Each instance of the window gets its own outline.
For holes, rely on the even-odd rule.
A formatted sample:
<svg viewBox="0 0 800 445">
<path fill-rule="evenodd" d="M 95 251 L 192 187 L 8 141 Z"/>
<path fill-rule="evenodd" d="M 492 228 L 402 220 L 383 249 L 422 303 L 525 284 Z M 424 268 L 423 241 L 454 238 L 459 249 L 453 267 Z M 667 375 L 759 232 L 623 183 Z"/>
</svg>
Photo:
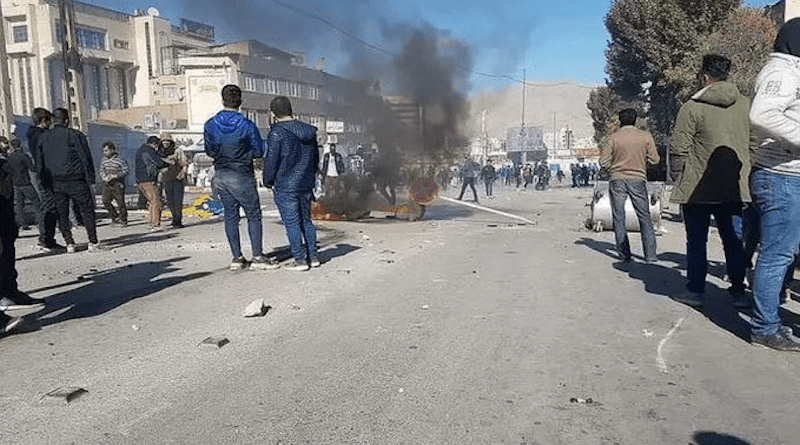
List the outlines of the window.
<svg viewBox="0 0 800 445">
<path fill-rule="evenodd" d="M 106 35 L 105 31 L 85 29 L 86 28 L 77 28 L 76 33 L 77 45 L 84 48 L 105 50 L 105 41 Z"/>
<path fill-rule="evenodd" d="M 121 49 L 128 50 L 130 49 L 130 45 L 129 41 L 117 39 L 113 39 L 113 45 L 115 49 Z"/>
<path fill-rule="evenodd" d="M 162 86 L 162 97 L 165 99 L 175 100 L 179 99 L 178 89 L 177 85 L 173 84 L 166 84 Z"/>
<path fill-rule="evenodd" d="M 27 25 L 16 25 L 18 26 L 13 26 L 12 30 L 13 34 L 13 43 L 23 43 L 28 41 L 28 29 Z"/>
</svg>

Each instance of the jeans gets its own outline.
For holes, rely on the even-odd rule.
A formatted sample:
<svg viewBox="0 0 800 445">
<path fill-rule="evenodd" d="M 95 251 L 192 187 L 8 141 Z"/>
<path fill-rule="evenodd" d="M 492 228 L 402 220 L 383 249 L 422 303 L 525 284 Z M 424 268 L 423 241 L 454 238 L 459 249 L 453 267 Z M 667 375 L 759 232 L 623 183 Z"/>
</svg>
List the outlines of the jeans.
<svg viewBox="0 0 800 445">
<path fill-rule="evenodd" d="M 102 201 L 105 208 L 113 221 L 127 222 L 127 210 L 125 202 L 125 184 L 121 181 L 114 181 L 109 183 L 104 183 L 102 189 Z M 115 200 L 117 204 L 117 208 L 114 207 L 113 203 Z"/>
<path fill-rule="evenodd" d="M 639 224 L 645 261 L 657 261 L 657 251 L 656 240 L 652 220 L 650 213 L 647 186 L 646 180 L 634 179 L 618 179 L 609 182 L 609 192 L 617 252 L 626 260 L 630 260 L 631 254 L 629 240 L 627 232 L 625 206 L 626 201 L 629 197 L 636 214 Z"/>
<path fill-rule="evenodd" d="M 753 288 L 754 302 L 753 316 L 751 320 L 752 333 L 759 335 L 772 335 L 780 329 L 782 324 L 779 316 L 780 296 L 782 285 L 787 268 L 791 265 L 800 245 L 800 177 L 775 173 L 767 170 L 760 169 L 752 172 L 750 185 L 753 202 L 760 217 L 761 245 L 755 268 Z"/>
<path fill-rule="evenodd" d="M 161 221 L 162 206 L 161 195 L 158 187 L 155 182 L 138 182 L 137 187 L 143 196 L 145 196 L 147 201 L 148 215 L 147 220 L 151 227 L 161 227 Z"/>
<path fill-rule="evenodd" d="M 88 182 L 83 180 L 68 180 L 66 181 L 55 181 L 53 187 L 53 199 L 54 197 L 58 216 L 58 222 L 59 228 L 67 244 L 74 244 L 74 239 L 72 235 L 70 221 L 70 202 L 73 201 L 78 208 L 78 213 L 81 214 L 88 237 L 90 243 L 98 243 L 96 226 L 95 205 L 94 195 Z"/>
<path fill-rule="evenodd" d="M 242 256 L 239 232 L 240 208 L 243 208 L 248 222 L 248 229 L 253 257 L 263 255 L 262 239 L 263 241 L 262 214 L 255 176 L 227 170 L 218 170 L 214 176 L 212 183 L 212 188 L 223 204 L 225 231 L 231 250 L 234 259 Z"/>
<path fill-rule="evenodd" d="M 182 222 L 182 215 L 184 195 L 184 185 L 183 181 L 173 181 L 167 180 L 163 183 L 167 201 L 172 217 L 172 223 L 180 225 Z"/>
<path fill-rule="evenodd" d="M 14 186 L 14 200 L 15 216 L 17 223 L 20 227 L 28 227 L 28 223 L 25 208 L 24 209 L 26 200 L 31 201 L 33 206 L 38 209 L 40 202 L 39 196 L 35 188 L 31 185 L 25 186 Z M 37 216 L 37 225 L 38 223 L 38 214 Z"/>
<path fill-rule="evenodd" d="M 468 185 L 471 189 L 473 193 L 475 202 L 477 202 L 478 198 L 475 185 L 475 178 L 469 178 L 465 177 L 463 180 L 461 191 L 459 195 L 458 199 L 461 200 Z"/>
<path fill-rule="evenodd" d="M 486 180 L 484 181 L 485 185 L 486 195 L 488 196 L 492 196 L 493 188 L 493 180 Z"/>
<path fill-rule="evenodd" d="M 687 288 L 690 292 L 701 293 L 705 292 L 706 276 L 708 271 L 707 250 L 708 233 L 710 225 L 710 218 L 713 214 L 722 242 L 726 261 L 727 273 L 732 285 L 729 290 L 732 295 L 740 295 L 744 293 L 744 281 L 746 264 L 742 239 L 737 236 L 733 221 L 734 216 L 742 216 L 742 202 L 734 203 L 708 204 L 684 204 L 682 208 L 684 217 L 687 241 Z"/>
<path fill-rule="evenodd" d="M 291 254 L 296 261 L 308 262 L 317 258 L 316 245 L 316 230 L 311 217 L 312 192 L 280 192 L 274 191 L 274 200 L 278 209 L 285 227 L 290 246 Z"/>
</svg>

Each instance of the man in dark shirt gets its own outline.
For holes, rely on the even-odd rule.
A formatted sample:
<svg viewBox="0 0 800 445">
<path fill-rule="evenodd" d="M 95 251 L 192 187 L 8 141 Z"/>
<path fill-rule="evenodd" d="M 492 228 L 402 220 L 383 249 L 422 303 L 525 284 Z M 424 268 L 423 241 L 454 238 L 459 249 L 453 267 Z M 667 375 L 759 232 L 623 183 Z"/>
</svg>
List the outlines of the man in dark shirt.
<svg viewBox="0 0 800 445">
<path fill-rule="evenodd" d="M 21 230 L 28 230 L 29 226 L 25 211 L 25 204 L 26 200 L 31 202 L 36 209 L 40 204 L 39 196 L 31 181 L 30 174 L 34 169 L 34 165 L 30 157 L 24 152 L 18 139 L 11 139 L 10 150 L 8 157 L 8 162 L 11 172 L 11 178 L 14 190 L 14 201 L 16 221 Z"/>
</svg>

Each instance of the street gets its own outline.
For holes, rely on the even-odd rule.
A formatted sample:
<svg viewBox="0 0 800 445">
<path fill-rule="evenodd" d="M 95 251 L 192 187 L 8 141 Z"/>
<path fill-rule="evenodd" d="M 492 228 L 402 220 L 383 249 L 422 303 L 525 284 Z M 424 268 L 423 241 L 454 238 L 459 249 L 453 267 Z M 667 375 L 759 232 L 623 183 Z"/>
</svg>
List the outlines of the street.
<svg viewBox="0 0 800 445">
<path fill-rule="evenodd" d="M 705 310 L 696 310 L 668 298 L 683 291 L 685 275 L 685 236 L 674 204 L 665 215 L 667 232 L 658 237 L 659 263 L 643 263 L 639 233 L 630 233 L 635 262 L 626 265 L 615 257 L 613 232 L 596 233 L 585 228 L 592 188 L 558 188 L 543 192 L 498 188 L 495 199 L 482 199 L 480 204 L 536 222 L 532 225 L 440 199 L 427 209 L 424 220 L 413 222 L 381 217 L 355 222 L 317 221 L 322 267 L 307 271 L 228 271 L 230 255 L 221 220 L 185 219 L 186 229 L 148 233 L 143 213 L 133 213 L 130 226 L 118 229 L 101 220 L 99 239 L 112 249 L 104 252 L 49 255 L 35 251 L 36 230 L 26 231 L 16 243 L 20 288 L 48 304 L 30 316 L 42 329 L 0 339 L 0 444 L 70 444 L 648 444 L 745 445 L 798 443 L 796 402 L 800 397 L 800 356 L 749 345 L 748 312 L 736 312 L 728 295 L 721 244 L 714 228 L 709 238 L 710 273 Z M 268 190 L 262 191 L 266 251 L 288 258 L 286 237 Z M 800 302 L 790 301 L 781 313 L 800 335 Z M 254 300 L 263 299 L 270 309 L 264 317 L 244 318 L 241 311 Z M 81 388 L 87 392 L 68 402 L 44 395 L 60 387 Z M 219 348 L 200 344 L 207 337 L 224 337 L 230 341 Z M 250 255 L 244 220 L 241 225 L 245 257 Z M 85 230 L 76 228 L 76 240 L 86 246 Z M 452 188 L 443 195 L 458 196 Z"/>
</svg>

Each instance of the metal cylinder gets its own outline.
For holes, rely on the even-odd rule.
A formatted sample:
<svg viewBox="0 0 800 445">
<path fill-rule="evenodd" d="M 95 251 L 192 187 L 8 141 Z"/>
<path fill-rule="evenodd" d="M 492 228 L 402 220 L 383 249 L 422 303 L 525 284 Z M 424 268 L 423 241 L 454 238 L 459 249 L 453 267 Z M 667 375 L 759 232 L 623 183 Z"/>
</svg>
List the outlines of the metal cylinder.
<svg viewBox="0 0 800 445">
<path fill-rule="evenodd" d="M 588 224 L 596 231 L 613 230 L 613 219 L 609 191 L 609 181 L 597 181 L 595 185 L 593 198 L 591 204 L 592 213 Z M 648 199 L 650 214 L 652 220 L 655 226 L 659 225 L 661 221 L 661 216 L 662 204 L 664 193 L 664 185 L 661 183 L 647 183 Z M 634 209 L 629 198 L 625 201 L 625 222 L 628 231 L 639 231 L 639 223 Z"/>
</svg>

